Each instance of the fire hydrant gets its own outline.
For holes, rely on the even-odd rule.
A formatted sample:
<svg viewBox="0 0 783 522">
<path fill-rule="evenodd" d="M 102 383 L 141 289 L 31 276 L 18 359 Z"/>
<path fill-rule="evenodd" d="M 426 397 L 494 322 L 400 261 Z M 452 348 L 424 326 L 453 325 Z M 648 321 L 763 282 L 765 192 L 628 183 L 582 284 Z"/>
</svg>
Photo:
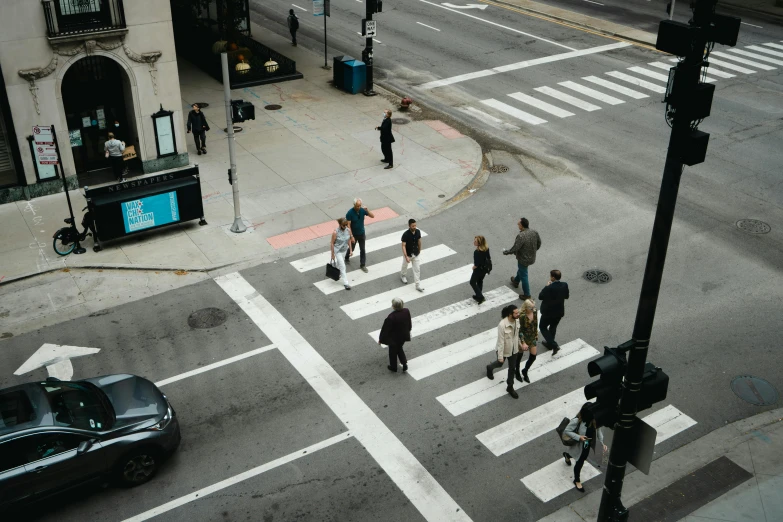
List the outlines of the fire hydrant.
<svg viewBox="0 0 783 522">
<path fill-rule="evenodd" d="M 400 103 L 400 108 L 403 110 L 407 110 L 409 107 L 413 102 L 413 100 L 409 97 L 407 96 L 403 98 L 402 99 Z"/>
</svg>

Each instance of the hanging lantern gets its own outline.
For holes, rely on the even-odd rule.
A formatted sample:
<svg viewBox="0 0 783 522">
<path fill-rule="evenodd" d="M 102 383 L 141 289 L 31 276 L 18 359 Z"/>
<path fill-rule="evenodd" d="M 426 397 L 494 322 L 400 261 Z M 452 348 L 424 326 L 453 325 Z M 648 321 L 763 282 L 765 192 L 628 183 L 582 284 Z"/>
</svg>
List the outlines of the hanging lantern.
<svg viewBox="0 0 783 522">
<path fill-rule="evenodd" d="M 226 50 L 226 46 L 227 42 L 223 40 L 219 40 L 213 44 L 212 49 L 213 54 L 220 54 Z"/>
<path fill-rule="evenodd" d="M 249 71 L 251 67 L 249 64 L 245 63 L 243 59 L 242 58 L 240 62 L 236 64 L 235 69 L 237 73 L 242 74 L 247 74 Z"/>
<path fill-rule="evenodd" d="M 265 69 L 266 67 L 267 72 L 272 73 L 278 70 L 279 66 L 278 63 L 270 58 L 267 62 L 264 63 Z"/>
</svg>

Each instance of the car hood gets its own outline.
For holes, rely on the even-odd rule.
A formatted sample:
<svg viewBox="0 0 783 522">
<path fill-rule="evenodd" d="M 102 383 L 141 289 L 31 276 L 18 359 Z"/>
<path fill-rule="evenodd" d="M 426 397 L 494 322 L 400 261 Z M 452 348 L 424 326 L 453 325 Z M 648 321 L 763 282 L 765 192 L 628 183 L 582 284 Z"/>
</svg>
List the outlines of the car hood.
<svg viewBox="0 0 783 522">
<path fill-rule="evenodd" d="M 113 428 L 119 428 L 146 421 L 160 419 L 167 412 L 168 406 L 166 399 L 160 391 L 152 382 L 137 376 L 126 374 L 120 374 L 84 379 L 99 388 L 106 394 L 115 411 L 116 421 Z"/>
</svg>

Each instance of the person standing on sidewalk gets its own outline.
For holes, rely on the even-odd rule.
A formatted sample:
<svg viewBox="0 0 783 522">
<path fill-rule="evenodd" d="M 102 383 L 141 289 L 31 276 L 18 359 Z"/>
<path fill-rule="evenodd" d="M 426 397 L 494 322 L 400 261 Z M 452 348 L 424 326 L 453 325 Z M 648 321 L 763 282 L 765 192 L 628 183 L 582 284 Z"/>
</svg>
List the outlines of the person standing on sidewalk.
<svg viewBox="0 0 783 522">
<path fill-rule="evenodd" d="M 360 267 L 363 272 L 367 273 L 366 263 L 365 242 L 366 238 L 364 224 L 364 217 L 367 216 L 374 218 L 374 214 L 365 206 L 363 206 L 361 198 L 355 198 L 353 207 L 347 212 L 345 217 L 349 221 L 353 238 L 352 248 L 358 243 L 360 250 Z M 350 264 L 350 256 L 346 256 L 345 262 Z"/>
<path fill-rule="evenodd" d="M 392 131 L 392 124 L 391 120 L 392 112 L 389 108 L 384 111 L 384 118 L 381 125 L 375 129 L 380 131 L 381 150 L 384 156 L 384 157 L 381 161 L 388 164 L 384 169 L 393 169 L 393 158 L 392 145 L 395 141 Z"/>
<path fill-rule="evenodd" d="M 408 309 L 404 307 L 403 299 L 395 298 L 391 301 L 393 310 L 385 320 L 379 336 L 378 344 L 386 344 L 389 348 L 389 365 L 386 367 L 393 372 L 397 372 L 397 365 L 398 357 L 402 367 L 402 371 L 406 372 L 408 368 L 406 355 L 403 350 L 403 343 L 411 340 L 410 333 L 412 326 L 412 321 L 410 313 Z"/>
<path fill-rule="evenodd" d="M 410 262 L 413 272 L 415 287 L 420 292 L 424 292 L 424 288 L 420 283 L 420 266 L 421 238 L 421 233 L 417 228 L 416 220 L 411 218 L 408 222 L 410 228 L 404 232 L 401 238 L 401 243 L 403 259 L 400 276 L 401 280 L 404 284 L 408 283 L 407 276 L 407 267 Z"/>
<path fill-rule="evenodd" d="M 519 232 L 512 247 L 503 251 L 504 255 L 514 254 L 518 264 L 518 268 L 516 276 L 511 276 L 511 283 L 515 288 L 519 288 L 520 281 L 522 284 L 523 294 L 519 295 L 523 301 L 531 298 L 528 277 L 528 267 L 535 263 L 537 249 L 540 249 L 541 243 L 540 236 L 536 231 L 529 228 L 529 222 L 526 218 L 522 217 L 518 223 Z"/>
<path fill-rule="evenodd" d="M 299 26 L 299 20 L 295 13 L 293 9 L 289 9 L 289 16 L 287 17 L 287 21 L 290 33 L 292 37 L 292 45 L 297 47 L 296 34 L 297 30 L 298 32 Z"/>
<path fill-rule="evenodd" d="M 541 291 L 539 295 L 539 300 L 541 300 L 541 314 L 540 329 L 544 339 L 541 344 L 552 350 L 552 356 L 556 355 L 560 348 L 555 339 L 557 327 L 564 314 L 564 300 L 569 298 L 569 289 L 567 283 L 561 281 L 561 272 L 558 270 L 550 270 L 550 280 L 547 284 Z"/>
<path fill-rule="evenodd" d="M 108 132 L 108 139 L 105 143 L 105 156 L 109 159 L 116 181 L 121 182 L 125 181 L 123 175 L 124 171 L 123 152 L 125 148 L 125 143 L 120 140 L 116 139 L 113 132 Z"/>
<path fill-rule="evenodd" d="M 493 369 L 502 367 L 504 362 L 507 360 L 509 366 L 507 380 L 507 391 L 514 399 L 518 399 L 518 395 L 514 388 L 514 382 L 515 376 L 519 371 L 519 365 L 518 352 L 521 348 L 521 344 L 519 338 L 520 333 L 519 310 L 515 305 L 508 305 L 501 310 L 502 318 L 498 325 L 497 330 L 496 355 L 497 359 L 490 364 L 486 366 L 486 375 L 490 380 L 494 380 Z"/>
<path fill-rule="evenodd" d="M 332 235 L 330 247 L 331 249 L 331 260 L 336 263 L 340 271 L 341 280 L 346 290 L 350 290 L 352 286 L 348 285 L 345 262 L 346 252 L 348 256 L 352 255 L 352 235 L 346 219 L 341 217 L 337 221 L 339 226 Z"/>
<path fill-rule="evenodd" d="M 574 470 L 574 478 L 573 482 L 576 489 L 581 492 L 585 492 L 581 482 L 580 473 L 584 463 L 588 456 L 591 446 L 595 452 L 595 441 L 597 437 L 603 448 L 604 453 L 608 449 L 604 442 L 602 429 L 597 427 L 592 410 L 592 403 L 585 403 L 576 417 L 572 419 L 564 430 L 563 435 L 568 437 L 572 440 L 578 441 L 578 443 L 569 447 L 568 451 L 563 453 L 566 465 L 570 466 L 572 458 L 577 460 Z"/>
<path fill-rule="evenodd" d="M 537 358 L 538 322 L 538 316 L 534 301 L 528 298 L 523 304 L 523 310 L 520 321 L 520 344 L 522 351 L 518 355 L 516 379 L 529 383 L 528 371 Z M 522 353 L 525 351 L 529 351 L 529 356 L 524 368 L 520 376 L 519 367 L 521 365 Z"/>
<path fill-rule="evenodd" d="M 191 110 L 188 115 L 187 124 L 187 133 L 193 133 L 198 155 L 207 154 L 206 146 L 206 136 L 205 132 L 210 130 L 210 129 L 204 114 L 200 110 L 198 104 L 194 103 Z"/>
<path fill-rule="evenodd" d="M 485 276 L 491 269 L 491 259 L 489 249 L 484 236 L 474 236 L 474 243 L 475 248 L 473 255 L 473 271 L 470 280 L 470 285 L 474 292 L 473 299 L 479 304 L 483 303 L 485 299 L 483 295 L 483 281 Z"/>
</svg>

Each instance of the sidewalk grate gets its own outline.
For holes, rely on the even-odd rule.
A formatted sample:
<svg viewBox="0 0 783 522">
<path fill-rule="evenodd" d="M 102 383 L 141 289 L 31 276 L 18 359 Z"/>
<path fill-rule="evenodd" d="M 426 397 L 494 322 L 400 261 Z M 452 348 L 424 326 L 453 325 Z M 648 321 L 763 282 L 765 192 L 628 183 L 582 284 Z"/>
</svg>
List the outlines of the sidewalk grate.
<svg viewBox="0 0 783 522">
<path fill-rule="evenodd" d="M 765 234 L 771 232 L 771 226 L 763 221 L 752 219 L 743 219 L 736 222 L 736 226 L 741 230 L 748 233 L 753 234 Z"/>
<path fill-rule="evenodd" d="M 600 284 L 604 284 L 608 283 L 612 280 L 612 276 L 604 270 L 596 268 L 585 271 L 583 274 L 583 278 L 588 281 L 594 283 Z"/>
<path fill-rule="evenodd" d="M 391 120 L 393 124 L 398 125 L 404 125 L 410 123 L 410 120 L 405 118 L 392 118 Z"/>
<path fill-rule="evenodd" d="M 738 376 L 733 379 L 731 383 L 731 389 L 738 397 L 747 402 L 758 406 L 762 406 L 774 404 L 778 401 L 778 391 L 767 381 L 758 377 L 748 376 Z"/>
<path fill-rule="evenodd" d="M 263 107 L 267 110 L 278 110 L 282 108 L 282 106 L 278 104 L 270 104 Z"/>
<path fill-rule="evenodd" d="M 492 173 L 505 173 L 509 171 L 508 167 L 504 165 L 494 165 L 488 169 Z"/>
</svg>

